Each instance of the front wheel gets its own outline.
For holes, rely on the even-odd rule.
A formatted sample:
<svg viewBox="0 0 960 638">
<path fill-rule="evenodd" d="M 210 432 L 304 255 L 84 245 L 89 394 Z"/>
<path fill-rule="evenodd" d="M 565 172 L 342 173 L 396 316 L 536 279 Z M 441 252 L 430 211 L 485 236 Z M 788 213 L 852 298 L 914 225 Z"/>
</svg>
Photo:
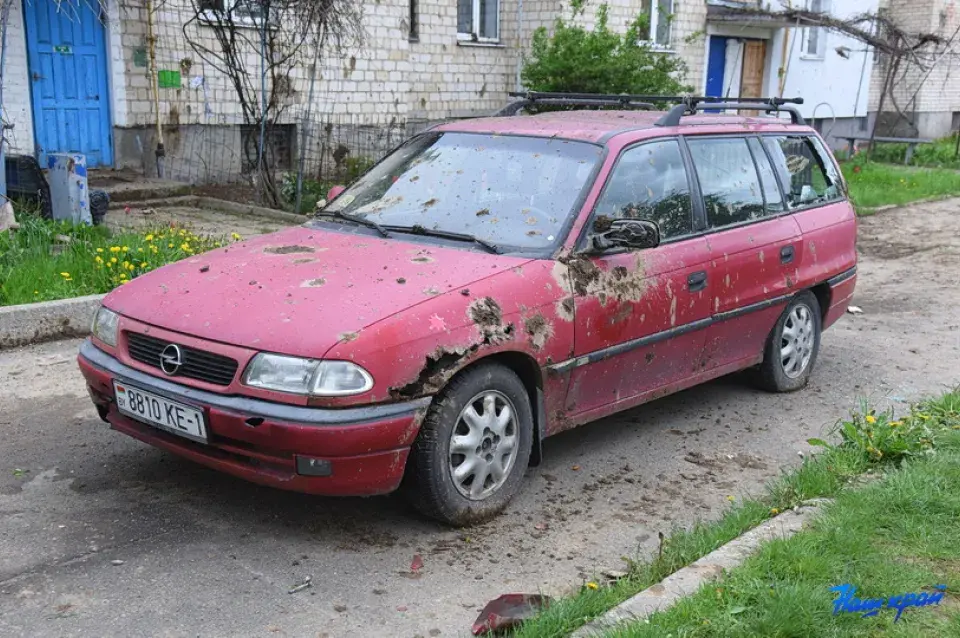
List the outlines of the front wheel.
<svg viewBox="0 0 960 638">
<path fill-rule="evenodd" d="M 424 421 L 409 460 L 406 493 L 416 508 L 426 515 L 452 525 L 461 526 L 488 520 L 501 512 L 519 490 L 531 453 L 534 427 L 529 397 L 522 382 L 513 371 L 491 363 L 478 365 L 457 375 L 436 398 Z"/>
<path fill-rule="evenodd" d="M 759 370 L 759 383 L 762 388 L 774 392 L 789 392 L 801 389 L 808 383 L 818 355 L 821 337 L 821 321 L 820 306 L 816 297 L 809 290 L 797 295 L 788 305 L 779 318 L 769 338 L 765 349 L 763 362 Z"/>
</svg>

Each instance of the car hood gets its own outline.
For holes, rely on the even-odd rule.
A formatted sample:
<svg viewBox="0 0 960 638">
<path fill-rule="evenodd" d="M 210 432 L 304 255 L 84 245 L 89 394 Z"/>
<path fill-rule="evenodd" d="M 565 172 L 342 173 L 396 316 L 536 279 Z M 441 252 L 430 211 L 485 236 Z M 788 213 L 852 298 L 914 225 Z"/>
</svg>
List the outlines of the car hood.
<svg viewBox="0 0 960 638">
<path fill-rule="evenodd" d="M 103 304 L 120 314 L 148 324 L 210 340 L 272 352 L 319 357 L 339 341 L 350 340 L 356 332 L 394 314 L 443 294 L 454 292 L 471 283 L 525 263 L 530 259 L 480 253 L 470 250 L 403 241 L 402 235 L 392 239 L 307 227 L 296 227 L 195 256 L 138 277 L 109 294 Z"/>
</svg>

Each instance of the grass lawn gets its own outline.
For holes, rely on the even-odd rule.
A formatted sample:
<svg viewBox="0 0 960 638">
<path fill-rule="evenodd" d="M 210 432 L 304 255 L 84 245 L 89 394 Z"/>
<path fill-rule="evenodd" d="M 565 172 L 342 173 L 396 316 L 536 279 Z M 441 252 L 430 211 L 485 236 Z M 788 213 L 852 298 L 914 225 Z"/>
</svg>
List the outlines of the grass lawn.
<svg viewBox="0 0 960 638">
<path fill-rule="evenodd" d="M 139 275 L 169 263 L 226 244 L 228 240 L 197 235 L 184 228 L 161 228 L 137 233 L 129 232 L 112 235 L 106 228 L 49 221 L 18 211 L 17 219 L 21 227 L 14 232 L 0 232 L 0 306 L 30 303 L 107 292 Z"/>
<path fill-rule="evenodd" d="M 957 140 L 955 136 L 950 136 L 935 140 L 932 144 L 918 144 L 911 160 L 911 165 L 935 168 L 949 168 L 960 169 L 960 158 L 956 158 L 957 148 Z M 872 161 L 902 164 L 907 150 L 907 144 L 884 144 L 876 144 L 871 157 Z"/>
<path fill-rule="evenodd" d="M 851 199 L 859 214 L 869 214 L 870 209 L 886 205 L 900 205 L 919 200 L 947 197 L 960 195 L 960 171 L 949 169 L 915 168 L 875 162 L 849 161 L 841 164 L 842 171 L 847 182 Z"/>
<path fill-rule="evenodd" d="M 708 586 L 671 609 L 613 636 L 843 636 L 960 635 L 957 599 L 960 576 L 960 392 L 956 391 L 917 406 L 905 417 L 862 411 L 837 425 L 835 434 L 842 440 L 773 482 L 762 497 L 735 505 L 721 520 L 672 533 L 664 542 L 661 556 L 649 562 L 630 562 L 627 577 L 610 586 L 586 582 L 577 595 L 560 600 L 513 633 L 524 638 L 562 636 L 782 510 L 815 496 L 833 496 L 839 499 L 812 531 L 770 544 L 723 580 Z M 897 624 L 886 609 L 877 617 L 862 619 L 856 613 L 832 616 L 834 595 L 828 588 L 848 583 L 856 585 L 858 598 L 900 595 L 906 592 L 930 591 L 931 585 L 948 584 L 948 594 L 942 606 L 908 610 Z M 848 489 L 866 471 L 885 477 L 863 489 Z"/>
</svg>

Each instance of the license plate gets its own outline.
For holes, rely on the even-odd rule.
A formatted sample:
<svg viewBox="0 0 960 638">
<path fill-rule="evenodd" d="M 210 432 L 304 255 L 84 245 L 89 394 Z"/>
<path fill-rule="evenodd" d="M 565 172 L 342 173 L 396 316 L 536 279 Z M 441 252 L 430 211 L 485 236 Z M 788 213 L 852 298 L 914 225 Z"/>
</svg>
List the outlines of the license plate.
<svg viewBox="0 0 960 638">
<path fill-rule="evenodd" d="M 137 420 L 184 437 L 207 443 L 207 433 L 202 412 L 195 408 L 163 397 L 114 380 L 116 403 L 120 412 Z"/>
</svg>

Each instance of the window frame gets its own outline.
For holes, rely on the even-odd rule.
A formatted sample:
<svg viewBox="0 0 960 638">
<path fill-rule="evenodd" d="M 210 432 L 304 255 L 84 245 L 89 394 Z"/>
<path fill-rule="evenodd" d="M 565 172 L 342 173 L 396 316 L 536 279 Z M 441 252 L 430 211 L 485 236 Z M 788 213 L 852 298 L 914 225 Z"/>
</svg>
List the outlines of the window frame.
<svg viewBox="0 0 960 638">
<path fill-rule="evenodd" d="M 754 168 L 760 190 L 764 211 L 766 211 L 768 204 L 759 167 L 748 142 L 749 137 L 757 137 L 753 135 L 730 134 L 708 134 L 684 136 L 684 144 L 687 145 L 687 138 L 699 140 L 722 139 L 739 139 L 743 141 L 751 158 L 751 163 Z M 756 219 L 751 219 L 722 226 L 711 226 L 705 203 L 702 197 L 702 184 L 691 154 L 691 163 L 698 186 L 698 193 L 704 214 L 705 232 L 717 232 L 777 218 L 784 213 L 764 215 Z M 782 186 L 778 179 L 777 184 L 781 191 L 781 197 L 783 198 Z M 772 168 L 774 163 L 768 157 Z M 776 171 L 774 167 L 774 174 L 776 178 Z M 783 210 L 787 210 L 786 205 Z"/>
<path fill-rule="evenodd" d="M 460 31 L 458 23 L 457 28 L 457 40 L 461 43 L 470 43 L 499 44 L 501 41 L 501 12 L 502 4 L 501 0 L 486 0 L 496 2 L 496 37 L 480 36 L 478 26 L 481 21 L 481 0 L 471 0 L 472 6 L 472 17 L 471 22 L 474 32 L 470 33 L 464 33 Z"/>
<path fill-rule="evenodd" d="M 647 45 L 653 50 L 663 52 L 674 52 L 673 43 L 673 19 L 668 19 L 666 43 L 661 43 L 657 42 L 657 33 L 659 25 L 661 12 L 661 2 L 669 2 L 670 6 L 670 12 L 663 12 L 668 16 L 673 16 L 676 3 L 676 0 L 649 0 L 650 4 L 649 27 L 646 37 L 640 40 L 640 43 Z"/>
<path fill-rule="evenodd" d="M 206 8 L 198 12 L 202 23 L 211 24 L 217 24 L 221 22 L 219 15 L 229 16 L 234 25 L 240 27 L 261 29 L 264 25 L 262 18 L 249 12 L 238 12 L 226 9 L 228 5 L 249 4 L 256 3 L 256 0 L 245 0 L 245 2 L 238 2 L 238 0 L 199 0 L 199 5 L 217 5 L 212 8 Z M 268 16 L 266 23 L 267 30 L 276 28 L 275 16 Z"/>
<path fill-rule="evenodd" d="M 808 140 L 817 140 L 824 149 L 830 148 L 813 132 L 792 132 L 782 131 L 776 132 L 741 134 L 685 134 L 678 137 L 689 154 L 687 143 L 689 139 L 699 139 L 733 137 L 742 139 L 757 138 L 774 173 L 775 182 L 779 188 L 783 209 L 780 213 L 773 213 L 759 218 L 721 227 L 709 227 L 699 181 L 699 176 L 695 171 L 691 155 L 688 171 L 693 170 L 691 177 L 696 181 L 696 190 L 690 193 L 698 198 L 694 203 L 694 210 L 701 209 L 704 228 L 699 234 L 707 234 L 724 231 L 776 219 L 781 217 L 840 203 L 850 203 L 845 181 L 834 157 L 830 153 L 825 159 L 815 144 Z M 771 138 L 786 137 L 800 137 L 808 141 L 818 162 L 828 161 L 832 163 L 835 172 L 840 178 L 839 190 L 840 194 L 836 199 L 825 202 L 818 202 L 791 208 L 788 199 L 789 189 L 784 185 L 781 174 L 764 141 L 767 137 Z M 751 153 L 763 194 L 765 205 L 767 201 L 756 159 L 748 142 L 747 146 Z M 822 164 L 823 173 L 829 177 L 829 173 Z"/>
<path fill-rule="evenodd" d="M 692 160 L 681 135 L 646 138 L 628 144 L 621 149 L 609 170 L 603 185 L 594 202 L 581 229 L 578 237 L 574 245 L 576 251 L 581 251 L 587 248 L 587 241 L 598 212 L 598 207 L 611 184 L 614 175 L 624 155 L 628 152 L 645 145 L 667 141 L 673 141 L 677 143 L 686 174 L 688 188 L 691 201 L 691 233 L 661 240 L 661 246 L 688 240 L 701 236 L 706 230 L 704 224 L 705 217 L 698 182 L 692 175 Z M 638 251 L 631 248 L 616 248 L 604 251 L 603 256 Z"/>
<path fill-rule="evenodd" d="M 802 38 L 801 59 L 808 60 L 824 60 L 826 51 L 826 30 L 822 27 L 817 26 L 815 27 L 805 27 L 803 31 Z M 808 0 L 808 6 L 810 11 L 816 11 L 819 13 L 828 14 L 831 9 L 829 0 Z M 816 52 L 810 52 L 809 48 L 812 36 L 816 36 L 815 44 L 816 48 Z M 819 10 L 812 9 L 815 2 L 819 4 Z"/>
<path fill-rule="evenodd" d="M 842 202 L 849 202 L 849 196 L 844 178 L 832 154 L 828 154 L 827 158 L 822 157 L 820 150 L 811 140 L 817 139 L 824 150 L 829 148 L 818 136 L 812 133 L 805 133 L 779 132 L 759 135 L 763 147 L 774 170 L 775 177 L 780 187 L 785 209 L 784 215 L 810 210 Z M 779 137 L 796 137 L 803 138 L 812 148 L 814 157 L 824 174 L 829 178 L 830 174 L 821 162 L 830 161 L 840 181 L 838 185 L 839 195 L 836 199 L 825 202 L 817 202 L 791 208 L 789 204 L 789 196 L 790 190 L 783 182 L 782 176 L 775 162 L 762 138 L 776 138 Z"/>
</svg>

